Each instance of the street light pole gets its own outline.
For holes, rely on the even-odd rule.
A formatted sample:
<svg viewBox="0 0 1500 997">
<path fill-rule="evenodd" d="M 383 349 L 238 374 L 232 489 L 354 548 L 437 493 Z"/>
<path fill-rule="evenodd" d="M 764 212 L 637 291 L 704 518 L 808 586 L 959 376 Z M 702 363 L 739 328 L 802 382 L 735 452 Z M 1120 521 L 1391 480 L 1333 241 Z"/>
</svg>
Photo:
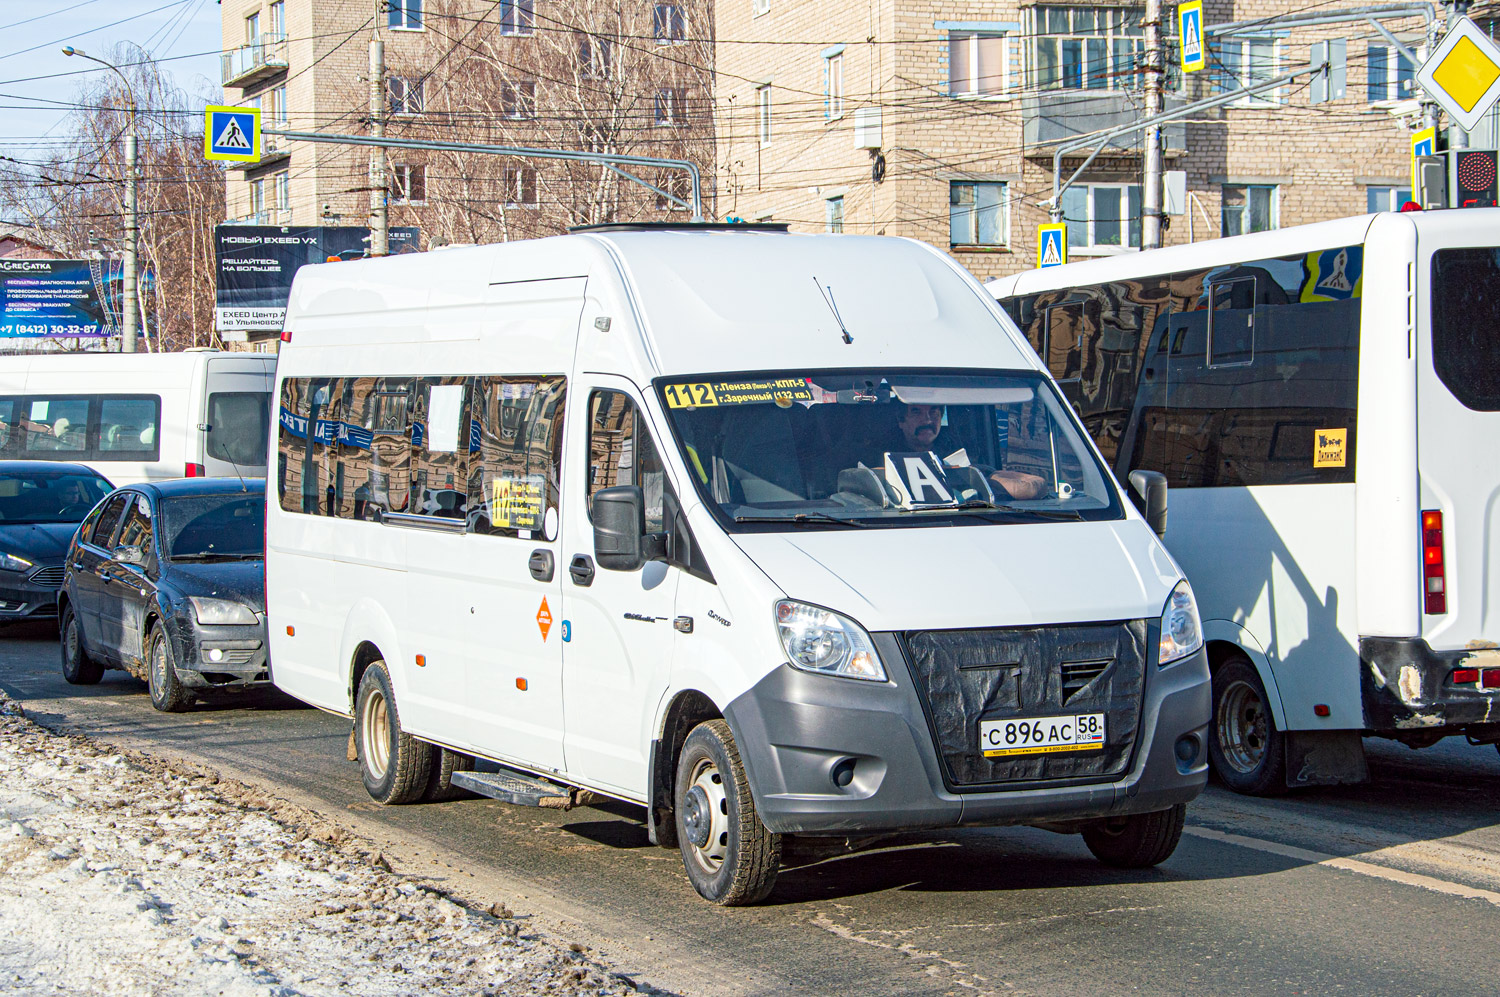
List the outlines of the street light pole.
<svg viewBox="0 0 1500 997">
<path fill-rule="evenodd" d="M 137 333 L 139 322 L 137 287 L 138 266 L 137 259 L 138 229 L 137 200 L 137 165 L 138 143 L 136 124 L 137 107 L 130 81 L 118 67 L 102 59 L 90 55 L 72 46 L 61 49 L 66 56 L 78 56 L 100 64 L 112 70 L 120 77 L 126 88 L 128 117 L 124 140 L 125 169 L 123 274 L 122 287 L 122 333 L 121 352 L 132 353 L 137 352 Z"/>
</svg>

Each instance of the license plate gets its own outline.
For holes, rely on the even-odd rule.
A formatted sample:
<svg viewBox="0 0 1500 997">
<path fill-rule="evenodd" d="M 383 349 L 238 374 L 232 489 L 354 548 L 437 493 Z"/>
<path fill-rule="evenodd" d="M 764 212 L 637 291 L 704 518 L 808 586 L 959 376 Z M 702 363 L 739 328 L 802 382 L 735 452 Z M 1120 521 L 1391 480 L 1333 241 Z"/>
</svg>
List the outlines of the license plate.
<svg viewBox="0 0 1500 997">
<path fill-rule="evenodd" d="M 1105 741 L 1105 715 L 1101 713 L 1081 715 L 980 721 L 979 740 L 984 757 L 998 757 L 1070 751 L 1089 751 L 1103 749 Z"/>
</svg>

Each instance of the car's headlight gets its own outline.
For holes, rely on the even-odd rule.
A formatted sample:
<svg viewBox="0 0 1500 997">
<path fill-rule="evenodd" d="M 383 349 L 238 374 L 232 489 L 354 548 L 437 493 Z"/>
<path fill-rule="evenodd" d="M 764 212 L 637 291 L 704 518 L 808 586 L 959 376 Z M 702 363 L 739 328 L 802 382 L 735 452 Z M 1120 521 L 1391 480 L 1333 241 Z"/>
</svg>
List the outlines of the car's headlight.
<svg viewBox="0 0 1500 997">
<path fill-rule="evenodd" d="M 1182 580 L 1175 587 L 1166 603 L 1160 622 L 1160 638 L 1159 665 L 1164 665 L 1194 653 L 1203 646 L 1202 626 L 1192 589 L 1186 580 Z"/>
<path fill-rule="evenodd" d="M 205 625 L 257 624 L 259 620 L 253 610 L 244 604 L 236 601 L 197 597 L 189 597 L 189 602 L 193 605 L 198 623 Z"/>
<path fill-rule="evenodd" d="M 779 637 L 790 664 L 801 670 L 850 678 L 878 681 L 887 680 L 886 672 L 869 636 L 857 623 L 829 610 L 789 600 L 776 602 L 775 613 Z"/>
<path fill-rule="evenodd" d="M 34 567 L 34 563 L 23 558 L 7 553 L 0 553 L 0 570 L 19 572 L 25 571 Z"/>
</svg>

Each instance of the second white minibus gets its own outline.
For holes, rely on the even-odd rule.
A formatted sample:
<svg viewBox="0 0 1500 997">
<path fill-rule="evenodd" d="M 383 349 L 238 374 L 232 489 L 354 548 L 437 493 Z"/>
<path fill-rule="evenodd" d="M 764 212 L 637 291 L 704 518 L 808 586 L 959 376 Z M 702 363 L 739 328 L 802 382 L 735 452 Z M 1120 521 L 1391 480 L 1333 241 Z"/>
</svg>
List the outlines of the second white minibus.
<svg viewBox="0 0 1500 997">
<path fill-rule="evenodd" d="M 1209 683 L 1191 590 L 1156 534 L 1126 498 L 1030 349 L 985 290 L 947 258 L 916 242 L 703 226 L 581 233 L 542 240 L 303 268 L 295 279 L 277 376 L 278 422 L 268 500 L 267 590 L 273 681 L 291 695 L 351 719 L 365 786 L 383 804 L 445 797 L 455 786 L 514 802 L 569 807 L 600 794 L 644 805 L 653 842 L 679 848 L 694 888 L 718 904 L 753 903 L 773 888 L 784 834 L 831 835 L 967 825 L 1029 824 L 1078 833 L 1102 861 L 1128 867 L 1158 864 L 1176 848 L 1186 805 L 1205 785 Z M 1165 488 L 1142 475 L 1159 521 Z"/>
<path fill-rule="evenodd" d="M 1023 273 L 988 285 L 1042 356 L 1120 480 L 1142 469 L 1164 473 L 1173 491 L 1166 543 L 1188 574 L 1202 608 L 1215 694 L 1213 767 L 1231 788 L 1256 794 L 1367 778 L 1362 736 L 1392 737 L 1416 749 L 1459 734 L 1476 744 L 1500 745 L 1500 270 L 1500 209 L 1469 209 L 1370 215 Z"/>
</svg>

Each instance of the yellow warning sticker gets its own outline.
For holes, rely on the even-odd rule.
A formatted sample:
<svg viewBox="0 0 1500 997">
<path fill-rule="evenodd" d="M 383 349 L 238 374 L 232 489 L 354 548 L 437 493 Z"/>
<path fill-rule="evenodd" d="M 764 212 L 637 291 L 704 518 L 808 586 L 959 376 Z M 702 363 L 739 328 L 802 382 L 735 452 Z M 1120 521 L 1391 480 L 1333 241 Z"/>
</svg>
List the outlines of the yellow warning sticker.
<svg viewBox="0 0 1500 997">
<path fill-rule="evenodd" d="M 1337 428 L 1335 429 L 1319 429 L 1315 431 L 1314 467 L 1345 467 L 1347 456 L 1347 428 Z"/>
<path fill-rule="evenodd" d="M 663 391 L 670 409 L 765 403 L 773 403 L 785 408 L 795 401 L 813 401 L 813 394 L 805 380 L 797 378 L 784 378 L 734 382 L 707 382 L 667 385 Z"/>
</svg>

